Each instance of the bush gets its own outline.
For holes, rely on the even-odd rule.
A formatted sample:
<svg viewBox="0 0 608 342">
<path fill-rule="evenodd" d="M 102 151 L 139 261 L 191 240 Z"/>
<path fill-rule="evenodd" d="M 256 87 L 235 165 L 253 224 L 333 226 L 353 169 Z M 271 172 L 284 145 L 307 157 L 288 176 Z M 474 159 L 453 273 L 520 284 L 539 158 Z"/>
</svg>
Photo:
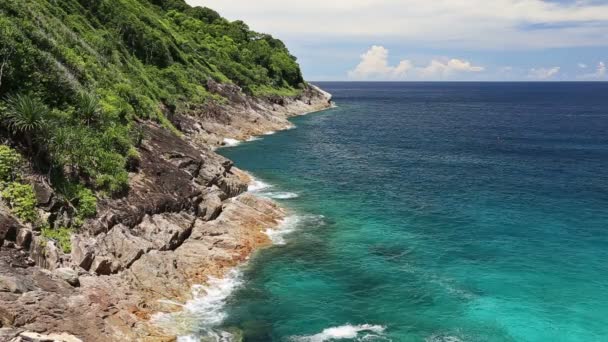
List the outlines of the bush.
<svg viewBox="0 0 608 342">
<path fill-rule="evenodd" d="M 0 145 L 0 183 L 15 181 L 20 175 L 19 169 L 22 164 L 22 158 L 16 151 L 5 145 Z M 0 188 L 2 185 L 0 184 Z"/>
<path fill-rule="evenodd" d="M 77 206 L 78 212 L 77 217 L 83 220 L 95 216 L 97 209 L 97 199 L 94 194 L 91 190 L 83 187 L 79 187 L 77 194 Z"/>
<path fill-rule="evenodd" d="M 62 227 L 57 229 L 53 229 L 49 227 L 44 227 L 42 230 L 42 236 L 48 239 L 56 242 L 63 252 L 67 254 L 71 252 L 71 240 L 72 230 L 68 228 Z"/>
<path fill-rule="evenodd" d="M 34 191 L 32 186 L 28 184 L 22 184 L 17 182 L 13 182 L 8 184 L 2 192 L 2 196 L 9 205 L 13 213 L 20 219 L 25 222 L 35 223 L 38 219 L 38 214 L 36 210 L 36 205 L 37 203 Z"/>
</svg>

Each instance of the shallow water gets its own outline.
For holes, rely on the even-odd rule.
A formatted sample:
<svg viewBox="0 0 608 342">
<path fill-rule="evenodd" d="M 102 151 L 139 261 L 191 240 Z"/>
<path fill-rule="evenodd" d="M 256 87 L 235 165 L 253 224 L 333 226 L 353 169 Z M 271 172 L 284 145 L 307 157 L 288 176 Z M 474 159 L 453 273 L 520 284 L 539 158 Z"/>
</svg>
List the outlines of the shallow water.
<svg viewBox="0 0 608 342">
<path fill-rule="evenodd" d="M 324 83 L 319 85 L 334 94 L 338 108 L 293 119 L 296 128 L 219 151 L 264 182 L 253 190 L 279 201 L 293 211 L 282 232 L 269 231 L 276 245 L 257 254 L 241 272 L 241 286 L 227 298 L 221 310 L 225 317 L 221 323 L 198 321 L 199 328 L 242 332 L 245 341 L 608 341 L 608 83 Z"/>
</svg>

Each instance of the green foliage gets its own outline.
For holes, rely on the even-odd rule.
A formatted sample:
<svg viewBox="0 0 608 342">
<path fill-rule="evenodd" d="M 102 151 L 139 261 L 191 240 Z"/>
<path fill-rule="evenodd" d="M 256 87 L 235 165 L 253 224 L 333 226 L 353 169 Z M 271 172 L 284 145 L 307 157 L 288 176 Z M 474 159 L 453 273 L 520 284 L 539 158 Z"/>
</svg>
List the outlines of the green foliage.
<svg viewBox="0 0 608 342">
<path fill-rule="evenodd" d="M 16 151 L 5 145 L 0 145 L 0 188 L 3 188 L 2 184 L 8 182 L 12 182 L 18 179 L 20 175 L 19 172 L 22 162 L 22 158 Z"/>
<path fill-rule="evenodd" d="M 12 130 L 14 134 L 23 134 L 25 135 L 32 134 L 38 131 L 43 127 L 44 123 L 50 112 L 48 107 L 38 99 L 27 95 L 20 95 L 9 97 L 7 101 L 8 109 L 4 115 L 7 127 Z"/>
<path fill-rule="evenodd" d="M 9 205 L 13 213 L 20 219 L 26 222 L 30 222 L 35 223 L 38 219 L 38 215 L 36 209 L 36 197 L 32 186 L 28 184 L 22 184 L 18 182 L 13 182 L 7 184 L 7 185 L 2 192 L 2 197 Z"/>
<path fill-rule="evenodd" d="M 77 192 L 76 197 L 78 212 L 77 217 L 81 219 L 91 218 L 96 215 L 97 209 L 97 199 L 94 194 L 91 190 L 80 186 Z"/>
<path fill-rule="evenodd" d="M 0 134 L 11 133 L 16 140 L 23 142 L 33 156 L 52 173 L 61 173 L 63 178 L 93 190 L 112 194 L 124 192 L 128 183 L 127 166 L 137 159 L 134 149 L 140 139 L 136 133 L 137 119 L 153 120 L 179 135 L 166 113 L 172 114 L 211 101 L 221 101 L 207 90 L 207 81 L 232 82 L 255 96 L 297 95 L 304 83 L 296 60 L 282 42 L 268 35 L 253 32 L 241 21 L 230 22 L 211 9 L 198 7 L 192 8 L 182 0 L 4 0 L 0 4 L 0 66 L 0 112 L 3 121 Z"/>
<path fill-rule="evenodd" d="M 94 123 L 99 123 L 101 120 L 101 112 L 100 108 L 99 101 L 96 97 L 91 94 L 87 92 L 82 92 L 78 95 L 77 104 L 77 108 L 75 118 L 83 124 L 90 126 Z"/>
<path fill-rule="evenodd" d="M 44 227 L 42 230 L 42 236 L 47 239 L 55 241 L 62 250 L 63 252 L 67 254 L 71 252 L 71 241 L 72 229 L 63 227 L 57 229 L 53 229 L 49 227 Z"/>
</svg>

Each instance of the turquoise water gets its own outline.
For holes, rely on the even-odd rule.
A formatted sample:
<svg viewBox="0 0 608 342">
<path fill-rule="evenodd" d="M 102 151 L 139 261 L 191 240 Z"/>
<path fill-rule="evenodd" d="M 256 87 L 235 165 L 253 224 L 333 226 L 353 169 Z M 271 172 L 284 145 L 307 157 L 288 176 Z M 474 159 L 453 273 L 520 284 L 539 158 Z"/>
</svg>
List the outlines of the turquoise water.
<svg viewBox="0 0 608 342">
<path fill-rule="evenodd" d="M 276 240 L 278 244 L 257 254 L 243 271 L 243 285 L 229 297 L 224 308 L 227 318 L 217 328 L 242 330 L 247 341 L 608 341 L 608 88 L 608 84 L 378 83 L 324 83 L 319 85 L 334 94 L 338 108 L 294 119 L 295 128 L 220 152 L 273 187 L 258 191 L 271 197 L 293 197 L 279 201 L 293 213 L 285 225 L 288 233 Z"/>
</svg>

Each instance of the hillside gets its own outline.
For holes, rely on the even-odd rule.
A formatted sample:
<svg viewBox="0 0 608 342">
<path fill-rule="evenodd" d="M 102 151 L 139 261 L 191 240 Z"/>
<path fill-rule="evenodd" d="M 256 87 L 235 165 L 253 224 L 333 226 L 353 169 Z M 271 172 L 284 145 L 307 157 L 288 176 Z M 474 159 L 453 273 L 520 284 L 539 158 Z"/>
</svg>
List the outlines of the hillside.
<svg viewBox="0 0 608 342">
<path fill-rule="evenodd" d="M 158 299 L 185 301 L 191 297 L 191 285 L 204 283 L 209 275 L 220 276 L 247 258 L 254 249 L 269 242 L 263 231 L 279 224 L 284 211 L 271 202 L 246 194 L 251 177 L 212 151 L 228 139 L 239 140 L 290 127 L 288 117 L 330 107 L 330 96 L 304 81 L 296 60 L 279 39 L 251 31 L 242 21 L 228 21 L 209 8 L 191 7 L 182 0 L 7 0 L 0 3 L 0 239 L 0 341 L 32 331 L 40 333 L 67 333 L 89 340 L 143 340 L 168 338 L 180 332 L 161 330 L 148 322 L 154 313 L 176 311 L 159 304 Z"/>
</svg>

